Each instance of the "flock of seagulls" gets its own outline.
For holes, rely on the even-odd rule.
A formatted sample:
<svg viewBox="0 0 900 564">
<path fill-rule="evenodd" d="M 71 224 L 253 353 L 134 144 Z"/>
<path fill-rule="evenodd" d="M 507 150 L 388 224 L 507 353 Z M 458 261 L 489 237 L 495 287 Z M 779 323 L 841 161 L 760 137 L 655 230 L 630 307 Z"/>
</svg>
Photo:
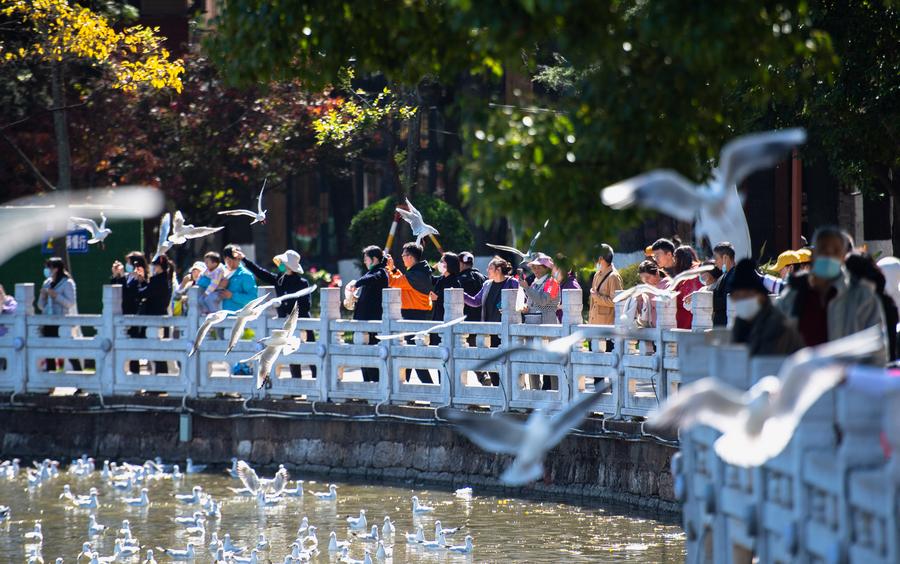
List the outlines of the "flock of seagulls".
<svg viewBox="0 0 900 564">
<path fill-rule="evenodd" d="M 261 531 L 254 542 L 247 544 L 236 542 L 228 532 L 208 531 L 211 521 L 221 520 L 221 504 L 197 484 L 188 492 L 175 494 L 173 499 L 190 513 L 171 517 L 171 521 L 188 539 L 183 547 L 148 547 L 139 541 L 129 519 L 124 519 L 118 526 L 103 522 L 100 516 L 111 502 L 98 503 L 98 488 L 91 488 L 87 495 L 77 495 L 68 483 L 58 498 L 75 512 L 84 511 L 86 516 L 85 537 L 75 561 L 83 560 L 91 564 L 138 561 L 144 564 L 156 564 L 157 560 L 193 562 L 201 556 L 197 549 L 205 548 L 213 555 L 215 564 L 260 564 L 273 561 L 291 564 L 310 561 L 324 550 L 339 563 L 389 561 L 398 540 L 394 521 L 386 514 L 380 525 L 368 522 L 366 509 L 346 518 L 348 537 L 339 541 L 336 531 L 330 531 L 327 547 L 319 548 L 318 529 L 304 516 L 283 560 L 271 560 L 273 546 Z M 0 480 L 16 480 L 23 474 L 37 477 L 37 482 L 28 484 L 31 489 L 39 488 L 64 475 L 74 479 L 100 476 L 103 484 L 116 494 L 115 505 L 146 507 L 150 505 L 146 486 L 156 480 L 174 480 L 178 466 L 165 464 L 158 458 L 138 465 L 105 461 L 101 469 L 96 469 L 94 460 L 86 455 L 72 462 L 65 474 L 60 472 L 58 462 L 47 460 L 34 463 L 33 467 L 22 468 L 18 459 L 0 462 Z M 237 496 L 255 497 L 261 510 L 283 503 L 288 496 L 300 497 L 304 495 L 302 480 L 292 489 L 288 488 L 290 478 L 287 470 L 281 465 L 272 478 L 261 478 L 253 468 L 244 461 L 233 459 L 228 475 L 241 482 L 241 488 L 229 488 Z M 444 527 L 440 520 L 435 520 L 433 540 L 426 538 L 423 525 L 418 524 L 415 533 L 407 533 L 405 538 L 410 547 L 435 552 L 472 554 L 474 547 L 472 535 L 467 535 L 459 545 L 447 541 L 464 527 Z M 36 520 L 32 529 L 22 535 L 26 550 L 26 562 L 43 564 L 42 549 L 46 537 L 41 522 Z M 417 496 L 411 496 L 409 510 L 414 520 L 419 516 L 434 514 L 437 508 L 422 503 Z M 327 492 L 312 492 L 314 501 L 322 503 L 334 502 L 337 498 L 337 486 L 330 484 Z M 108 535 L 114 535 L 111 555 L 98 554 L 98 547 Z M 188 459 L 185 468 L 192 474 L 206 469 Z M 456 490 L 456 498 L 471 500 L 471 488 Z M 363 560 L 351 558 L 351 550 L 360 545 L 363 549 Z M 0 505 L 0 522 L 10 518 L 10 508 Z M 140 487 L 140 497 L 129 497 L 122 494 Z"/>
</svg>

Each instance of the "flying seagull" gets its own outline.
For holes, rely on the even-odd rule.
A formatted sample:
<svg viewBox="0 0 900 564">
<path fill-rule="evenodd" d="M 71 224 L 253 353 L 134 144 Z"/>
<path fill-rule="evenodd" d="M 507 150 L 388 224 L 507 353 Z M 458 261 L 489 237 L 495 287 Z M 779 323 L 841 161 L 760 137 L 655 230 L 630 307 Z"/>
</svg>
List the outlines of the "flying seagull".
<svg viewBox="0 0 900 564">
<path fill-rule="evenodd" d="M 577 331 L 568 336 L 553 340 L 546 344 L 540 346 L 524 345 L 519 345 L 508 348 L 490 356 L 473 369 L 475 371 L 483 370 L 506 358 L 514 352 L 527 351 L 534 351 L 557 354 L 561 357 L 567 354 L 573 346 L 581 342 L 584 338 L 582 332 Z"/>
<path fill-rule="evenodd" d="M 154 260 L 161 255 L 166 253 L 166 252 L 175 245 L 168 239 L 171 231 L 171 214 L 167 211 L 161 219 L 159 227 L 158 240 L 157 248 L 152 260 Z"/>
<path fill-rule="evenodd" d="M 438 235 L 439 233 L 437 229 L 425 223 L 422 215 L 410 202 L 408 198 L 405 200 L 408 211 L 398 207 L 394 210 L 409 224 L 416 239 L 416 243 L 421 245 L 422 240 L 430 235 Z"/>
<path fill-rule="evenodd" d="M 802 349 L 785 360 L 777 376 L 765 376 L 746 392 L 731 386 L 713 377 L 705 378 L 683 387 L 677 395 L 666 401 L 648 422 L 649 427 L 687 429 L 697 424 L 708 425 L 724 433 L 715 443 L 715 451 L 726 463 L 743 467 L 758 466 L 781 453 L 790 441 L 797 426 L 805 413 L 824 394 L 843 381 L 848 370 L 850 361 L 876 353 L 883 348 L 883 336 L 880 327 L 873 327 L 844 338 L 815 347 Z"/>
<path fill-rule="evenodd" d="M 229 315 L 233 315 L 237 312 L 229 310 L 220 310 L 211 313 L 206 316 L 203 322 L 198 330 L 188 356 L 193 356 L 200 346 L 210 330 L 213 326 L 218 324 L 225 320 Z"/>
<path fill-rule="evenodd" d="M 258 223 L 265 223 L 267 211 L 262 208 L 262 199 L 267 181 L 267 177 L 263 184 L 257 199 L 258 205 L 257 211 L 253 211 L 245 209 L 239 209 L 223 211 L 218 212 L 219 215 L 240 216 L 246 216 L 252 218 L 251 225 Z"/>
<path fill-rule="evenodd" d="M 87 241 L 90 244 L 102 243 L 108 235 L 112 233 L 112 231 L 106 227 L 107 218 L 103 211 L 100 212 L 101 222 L 100 226 L 91 218 L 71 217 L 70 220 L 74 225 L 91 233 L 91 238 Z"/>
<path fill-rule="evenodd" d="M 541 235 L 543 230 L 546 229 L 550 221 L 549 217 L 544 223 L 542 229 L 537 232 L 532 239 L 526 252 L 523 252 L 513 247 L 503 245 L 487 243 L 486 246 L 491 248 L 518 256 L 521 262 L 528 262 L 534 259 L 536 254 L 535 250 L 537 242 Z"/>
<path fill-rule="evenodd" d="M 251 301 L 238 311 L 233 313 L 234 317 L 234 322 L 226 351 L 226 355 L 232 350 L 243 333 L 247 323 L 258 318 L 265 308 L 260 306 L 269 297 L 268 293 Z"/>
<path fill-rule="evenodd" d="M 285 322 L 281 330 L 272 330 L 269 336 L 258 341 L 265 345 L 264 349 L 250 357 L 241 361 L 243 363 L 258 361 L 256 384 L 258 389 L 270 384 L 270 372 L 280 354 L 291 354 L 300 347 L 300 339 L 294 335 L 298 319 L 298 304 L 295 304 L 291 314 Z"/>
<path fill-rule="evenodd" d="M 272 479 L 263 479 L 259 478 L 255 470 L 244 461 L 237 462 L 237 470 L 238 476 L 246 489 L 256 494 L 261 492 L 271 496 L 279 496 L 286 486 L 289 480 L 289 473 L 282 465 Z"/>
<path fill-rule="evenodd" d="M 74 212 L 102 210 L 109 218 L 120 219 L 153 217 L 162 210 L 164 200 L 161 191 L 147 187 L 119 187 L 114 189 L 104 188 L 66 192 L 45 193 L 16 199 L 0 205 L 0 240 L 4 241 L 0 248 L 0 265 L 25 249 L 41 244 L 49 238 L 64 235 L 67 231 L 69 221 Z"/>
<path fill-rule="evenodd" d="M 189 239 L 200 238 L 221 231 L 225 227 L 209 227 L 203 226 L 197 227 L 191 224 L 185 224 L 183 216 L 180 211 L 176 211 L 174 215 L 174 219 L 171 233 L 167 239 L 174 244 L 183 244 Z"/>
<path fill-rule="evenodd" d="M 706 236 L 713 246 L 724 241 L 730 241 L 735 247 L 735 260 L 751 257 L 752 251 L 748 225 L 737 186 L 753 172 L 773 166 L 786 156 L 788 151 L 806 140 L 805 130 L 797 128 L 765 132 L 738 137 L 726 144 L 721 151 L 719 166 L 713 170 L 712 178 L 705 184 L 698 186 L 675 171 L 660 169 L 631 178 L 603 189 L 601 197 L 604 204 L 617 210 L 636 205 L 652 209 L 684 222 L 696 222 L 695 233 L 699 242 Z"/>
<path fill-rule="evenodd" d="M 642 296 L 648 296 L 659 297 L 669 299 L 676 297 L 676 293 L 669 290 L 660 289 L 654 286 L 646 284 L 640 284 L 638 285 L 618 293 L 617 293 L 613 299 L 613 303 L 618 303 L 633 297 Z"/>
<path fill-rule="evenodd" d="M 418 331 L 384 335 L 375 335 L 375 338 L 379 340 L 391 340 L 404 339 L 412 336 L 417 340 L 421 340 L 428 334 L 435 333 L 463 322 L 466 318 L 465 315 L 447 322 L 433 326 L 429 328 Z"/>
<path fill-rule="evenodd" d="M 489 417 L 476 415 L 457 410 L 448 410 L 445 418 L 458 425 L 458 430 L 483 450 L 501 454 L 515 455 L 515 461 L 501 474 L 501 481 L 508 485 L 522 485 L 538 479 L 544 475 L 543 461 L 548 451 L 554 447 L 578 424 L 589 415 L 607 390 L 603 389 L 584 396 L 549 418 L 543 411 L 537 410 L 532 413 L 524 424 L 508 416 Z"/>
</svg>

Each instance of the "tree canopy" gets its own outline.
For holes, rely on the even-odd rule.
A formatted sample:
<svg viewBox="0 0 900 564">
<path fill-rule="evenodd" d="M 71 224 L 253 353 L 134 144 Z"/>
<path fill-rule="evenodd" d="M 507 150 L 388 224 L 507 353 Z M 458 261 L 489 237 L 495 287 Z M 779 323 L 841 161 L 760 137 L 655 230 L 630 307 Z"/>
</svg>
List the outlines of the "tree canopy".
<svg viewBox="0 0 900 564">
<path fill-rule="evenodd" d="M 394 84 L 414 85 L 427 78 L 449 85 L 463 84 L 456 102 L 464 118 L 457 134 L 462 138 L 463 193 L 476 217 L 486 222 L 503 216 L 521 228 L 522 239 L 529 237 L 548 215 L 566 219 L 552 222 L 541 243 L 577 257 L 584 243 L 571 236 L 573 224 L 595 239 L 611 239 L 637 215 L 610 211 L 599 202 L 599 188 L 654 167 L 672 167 L 701 182 L 723 144 L 733 136 L 759 127 L 764 116 L 769 127 L 795 125 L 793 113 L 772 114 L 772 107 L 798 105 L 823 85 L 831 85 L 839 63 L 815 5 L 804 0 L 781 2 L 746 0 L 725 3 L 703 0 L 688 5 L 675 1 L 558 2 L 551 0 L 509 0 L 494 2 L 412 0 L 400 3 L 337 2 L 286 0 L 275 5 L 257 0 L 233 0 L 225 4 L 209 43 L 210 52 L 229 78 L 238 82 L 292 76 L 315 88 L 334 83 L 341 68 L 352 64 L 359 74 L 380 72 Z M 524 91 L 510 107 L 498 96 L 486 99 L 479 88 L 465 88 L 473 83 L 494 83 L 509 70 L 540 80 L 534 96 Z"/>
</svg>

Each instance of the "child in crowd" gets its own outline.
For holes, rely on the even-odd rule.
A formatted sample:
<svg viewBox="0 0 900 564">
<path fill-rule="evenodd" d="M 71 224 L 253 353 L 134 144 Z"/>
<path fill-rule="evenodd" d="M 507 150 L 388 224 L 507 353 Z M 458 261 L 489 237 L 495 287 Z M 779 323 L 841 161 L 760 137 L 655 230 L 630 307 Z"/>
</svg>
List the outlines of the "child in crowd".
<svg viewBox="0 0 900 564">
<path fill-rule="evenodd" d="M 226 275 L 226 270 L 219 254 L 215 252 L 209 252 L 204 255 L 204 262 L 206 266 L 206 271 L 201 274 L 197 281 L 198 286 L 204 289 L 199 301 L 200 305 L 200 314 L 205 315 L 220 310 L 223 297 L 221 291 L 228 288 L 228 279 Z"/>
</svg>

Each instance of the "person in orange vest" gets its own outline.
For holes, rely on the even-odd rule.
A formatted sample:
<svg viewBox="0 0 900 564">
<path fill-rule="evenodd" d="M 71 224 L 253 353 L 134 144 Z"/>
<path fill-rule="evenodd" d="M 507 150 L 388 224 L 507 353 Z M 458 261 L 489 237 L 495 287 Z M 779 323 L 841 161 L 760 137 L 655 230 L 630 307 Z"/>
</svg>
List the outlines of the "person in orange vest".
<svg viewBox="0 0 900 564">
<path fill-rule="evenodd" d="M 422 246 L 414 242 L 409 242 L 403 246 L 401 254 L 405 273 L 396 268 L 392 257 L 387 254 L 387 269 L 389 280 L 389 287 L 401 289 L 401 315 L 403 320 L 432 320 L 432 304 L 430 295 L 433 290 L 432 269 L 423 258 L 424 251 Z M 407 382 L 415 372 L 422 384 L 432 384 L 433 380 L 429 372 L 424 370 L 409 370 L 407 377 Z"/>
</svg>

